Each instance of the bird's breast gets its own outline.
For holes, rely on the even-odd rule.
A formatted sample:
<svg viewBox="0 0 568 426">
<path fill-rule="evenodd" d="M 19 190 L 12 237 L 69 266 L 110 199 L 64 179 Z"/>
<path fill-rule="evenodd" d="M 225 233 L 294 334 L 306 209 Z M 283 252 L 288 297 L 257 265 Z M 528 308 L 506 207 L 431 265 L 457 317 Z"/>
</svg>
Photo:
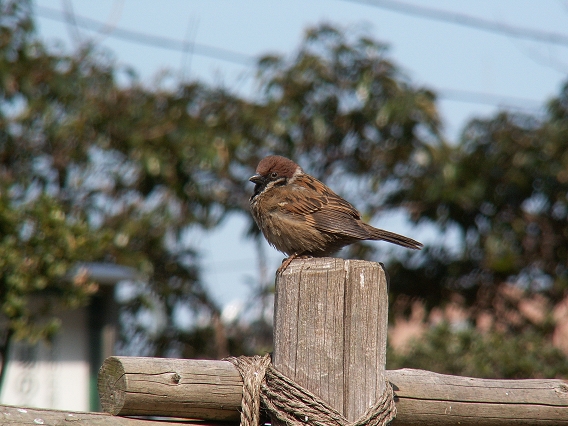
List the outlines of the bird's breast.
<svg viewBox="0 0 568 426">
<path fill-rule="evenodd" d="M 291 202 L 286 201 L 279 197 L 273 197 L 266 193 L 260 194 L 251 202 L 251 211 L 254 219 L 268 242 L 278 250 L 284 253 L 289 254 L 306 252 L 307 253 L 313 253 L 321 251 L 327 245 L 329 237 L 316 229 L 305 216 L 290 213 L 285 207 Z"/>
</svg>

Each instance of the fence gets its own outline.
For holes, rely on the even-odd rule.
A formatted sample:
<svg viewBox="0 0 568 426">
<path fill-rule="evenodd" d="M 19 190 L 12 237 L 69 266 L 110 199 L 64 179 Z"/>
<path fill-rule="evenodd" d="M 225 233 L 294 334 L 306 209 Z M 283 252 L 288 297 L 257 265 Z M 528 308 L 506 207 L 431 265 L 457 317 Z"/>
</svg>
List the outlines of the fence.
<svg viewBox="0 0 568 426">
<path fill-rule="evenodd" d="M 289 418 L 304 424 L 353 424 L 374 410 L 385 413 L 382 418 L 388 420 L 388 397 L 392 388 L 396 413 L 392 425 L 557 425 L 568 424 L 568 383 L 562 380 L 491 380 L 445 375 L 413 369 L 385 370 L 388 297 L 386 276 L 380 263 L 330 258 L 294 260 L 283 274 L 276 277 L 274 348 L 271 366 L 265 379 L 256 384 L 266 405 L 295 407 Z M 217 422 L 237 422 L 253 402 L 246 400 L 243 406 L 243 372 L 235 367 L 235 361 L 215 361 L 125 357 L 110 357 L 104 362 L 99 375 L 99 391 L 103 409 L 110 414 L 72 413 L 43 410 L 25 410 L 2 406 L 3 424 L 21 424 L 33 417 L 37 424 L 58 424 L 73 420 L 75 425 L 119 425 L 140 426 L 180 424 L 175 418 L 206 420 L 197 424 L 205 425 Z M 291 380 L 282 388 L 272 389 L 270 382 L 283 377 Z M 271 411 L 273 424 L 282 424 L 287 415 Z M 161 421 L 128 418 L 124 416 L 155 416 L 167 418 Z M 300 402 L 288 403 L 286 399 L 298 394 L 297 389 L 301 389 Z M 330 421 L 318 420 L 319 410 L 328 411 Z M 252 369 L 252 377 L 266 372 Z M 386 402 L 381 406 L 372 406 L 382 398 Z M 364 420 L 360 424 L 382 424 Z"/>
</svg>

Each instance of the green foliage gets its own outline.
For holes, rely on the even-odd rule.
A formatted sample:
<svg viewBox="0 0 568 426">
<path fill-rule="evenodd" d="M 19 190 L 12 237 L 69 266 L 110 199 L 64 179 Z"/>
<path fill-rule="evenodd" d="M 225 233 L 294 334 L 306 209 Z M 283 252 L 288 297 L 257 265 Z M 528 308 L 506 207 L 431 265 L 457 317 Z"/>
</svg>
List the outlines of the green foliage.
<svg viewBox="0 0 568 426">
<path fill-rule="evenodd" d="M 542 378 L 559 378 L 568 376 L 568 358 L 559 350 L 553 347 L 547 337 L 534 331 L 513 335 L 497 332 L 481 333 L 472 328 L 454 332 L 446 322 L 434 327 L 418 340 L 407 353 L 398 353 L 389 348 L 387 359 L 387 369 L 415 368 L 433 371 L 440 373 L 473 377 L 501 379 Z"/>
<path fill-rule="evenodd" d="M 260 91 L 264 94 L 264 137 L 266 141 L 261 152 L 253 160 L 269 151 L 300 159 L 306 169 L 320 177 L 331 178 L 340 174 L 343 180 L 361 183 L 358 189 L 365 192 L 359 196 L 371 195 L 365 207 L 372 210 L 377 208 L 378 199 L 374 195 L 380 183 L 387 179 L 399 179 L 410 171 L 412 164 L 411 154 L 417 147 L 439 142 L 438 133 L 439 120 L 434 102 L 435 95 L 426 89 L 413 87 L 387 57 L 385 46 L 362 35 L 345 33 L 333 27 L 323 25 L 307 31 L 306 37 L 294 59 L 288 63 L 281 58 L 269 57 L 261 59 L 259 66 Z"/>
<path fill-rule="evenodd" d="M 199 279 L 198 256 L 187 236 L 192 227 L 213 227 L 230 211 L 248 212 L 248 199 L 251 189 L 246 180 L 261 157 L 270 152 L 293 156 L 321 177 L 337 178 L 346 175 L 368 196 L 362 206 L 370 216 L 378 209 L 385 194 L 374 195 L 381 180 L 399 181 L 411 171 L 413 148 L 438 142 L 437 127 L 439 123 L 431 91 L 413 87 L 387 58 L 385 46 L 359 34 L 347 34 L 325 25 L 310 30 L 293 61 L 269 56 L 258 61 L 259 97 L 250 102 L 219 88 L 209 88 L 197 83 L 181 84 L 172 90 L 144 88 L 134 78 L 120 86 L 115 81 L 120 70 L 94 46 L 85 46 L 73 55 L 50 52 L 34 38 L 29 2 L 4 1 L 2 5 L 4 26 L 0 58 L 0 173 L 7 183 L 7 209 L 37 193 L 51 197 L 66 217 L 82 217 L 86 222 L 85 237 L 89 242 L 105 229 L 111 236 L 116 249 L 105 252 L 105 259 L 135 267 L 149 279 L 128 302 L 123 319 L 133 322 L 124 335 L 125 339 L 145 341 L 147 353 L 166 354 L 184 344 L 190 352 L 221 357 L 234 340 L 222 327 L 219 308 L 211 299 Z M 182 333 L 173 321 L 174 313 L 182 303 L 210 318 L 212 326 Z M 167 319 L 158 334 L 135 326 L 137 315 L 147 309 L 159 309 Z M 213 332 L 215 345 L 204 345 L 202 335 Z M 56 286 L 54 279 L 45 283 L 46 289 Z"/>
<path fill-rule="evenodd" d="M 85 46 L 73 55 L 48 50 L 34 37 L 30 1 L 0 0 L 0 243 L 2 320 L 22 337 L 51 336 L 48 310 L 36 309 L 30 303 L 37 293 L 50 294 L 50 303 L 78 307 L 95 289 L 85 276 L 76 284 L 63 278 L 76 261 L 102 259 L 136 267 L 146 278 L 122 310 L 124 348 L 142 347 L 145 354 L 220 357 L 231 351 L 251 353 L 267 346 L 268 327 L 262 320 L 247 327 L 222 324 L 220 310 L 199 278 L 199 256 L 189 236 L 194 228 L 213 228 L 230 212 L 248 212 L 249 176 L 261 157 L 273 153 L 289 156 L 354 203 L 369 221 L 386 209 L 405 207 L 414 223 L 432 225 L 439 233 L 455 229 L 460 239 L 452 250 L 438 242 L 389 264 L 392 300 L 402 295 L 424 299 L 429 307 L 443 305 L 451 292 L 461 293 L 472 312 L 493 311 L 497 287 L 507 280 L 530 292 L 544 294 L 552 306 L 567 296 L 568 202 L 566 196 L 568 175 L 568 84 L 550 104 L 546 118 L 506 113 L 468 123 L 459 142 L 451 145 L 442 140 L 434 92 L 412 84 L 389 58 L 386 47 L 364 35 L 322 25 L 308 30 L 297 52 L 289 59 L 270 55 L 258 60 L 256 99 L 243 99 L 224 89 L 207 87 L 197 82 L 181 83 L 171 90 L 144 87 L 129 73 L 125 84 L 116 84 L 122 70 L 94 46 Z M 547 342 L 540 330 L 526 323 L 509 327 L 511 334 L 480 336 L 471 331 L 463 335 L 439 329 L 428 334 L 432 348 L 412 356 L 424 364 L 443 362 L 460 374 L 490 374 L 489 365 L 505 377 L 564 374 L 560 367 L 552 372 L 528 345 Z M 207 322 L 184 332 L 174 322 L 175 313 L 181 304 L 188 306 Z M 152 309 L 160 311 L 165 323 L 153 332 L 140 325 L 139 314 Z M 505 354 L 522 349 L 527 367 L 506 368 Z M 369 245 L 355 245 L 348 255 L 377 260 Z M 493 358 L 480 349 L 492 345 L 495 349 Z M 251 235 L 259 238 L 258 230 L 250 220 Z M 449 361 L 446 350 L 460 354 Z M 554 364 L 562 365 L 548 349 Z"/>
<path fill-rule="evenodd" d="M 14 206 L 7 194 L 6 187 L 0 190 L 0 312 L 4 320 L 3 325 L 12 332 L 14 338 L 19 339 L 25 338 L 33 341 L 42 338 L 51 338 L 57 330 L 59 323 L 54 313 L 63 308 L 73 309 L 86 303 L 89 297 L 97 291 L 98 287 L 90 278 L 86 270 L 73 270 L 77 263 L 99 259 L 112 248 L 112 240 L 108 232 L 100 231 L 94 232 L 90 230 L 86 222 L 79 217 L 67 217 L 62 207 L 55 199 L 42 195 L 32 201 Z"/>
<path fill-rule="evenodd" d="M 133 266 L 148 278 L 148 285 L 140 286 L 137 296 L 126 305 L 133 315 L 151 306 L 161 306 L 169 319 L 159 339 L 138 326 L 130 330 L 129 339 L 143 338 L 152 353 L 165 353 L 180 335 L 172 323 L 172 314 L 178 304 L 187 303 L 195 307 L 204 306 L 218 316 L 218 309 L 199 282 L 196 254 L 184 236 L 190 225 L 212 226 L 222 217 L 223 209 L 212 210 L 212 204 L 223 198 L 217 194 L 212 173 L 208 171 L 216 160 L 219 147 L 210 143 L 214 136 L 209 126 L 189 114 L 193 102 L 200 103 L 206 90 L 197 85 L 183 86 L 176 92 L 143 89 L 133 80 L 124 88 L 116 84 L 117 68 L 95 48 L 88 46 L 73 55 L 49 52 L 35 37 L 30 17 L 32 4 L 27 1 L 0 1 L 0 178 L 2 182 L 3 212 L 2 240 L 7 257 L 0 278 L 8 286 L 0 290 L 2 317 L 19 337 L 34 338 L 53 334 L 49 312 L 42 306 L 28 306 L 39 289 L 49 296 L 46 303 L 74 307 L 86 302 L 96 289 L 86 276 L 74 283 L 61 279 L 77 261 L 102 260 Z"/>
<path fill-rule="evenodd" d="M 468 297 L 469 303 L 475 303 L 482 307 L 490 307 L 495 293 L 495 286 L 505 281 L 515 282 L 532 292 L 543 292 L 555 303 L 565 298 L 568 282 L 567 259 L 568 225 L 567 219 L 568 203 L 566 192 L 568 157 L 568 146 L 565 139 L 568 116 L 559 106 L 566 104 L 566 87 L 560 97 L 551 102 L 550 114 L 542 121 L 530 116 L 501 113 L 488 120 L 474 120 L 468 124 L 458 145 L 437 152 L 421 168 L 416 176 L 407 182 L 407 188 L 392 195 L 390 201 L 395 203 L 404 200 L 412 206 L 413 214 L 417 220 L 434 223 L 442 229 L 456 227 L 461 237 L 459 250 L 454 255 L 434 247 L 424 252 L 418 268 L 412 274 L 427 275 L 429 271 L 439 282 L 440 287 L 459 291 Z M 433 292 L 441 297 L 442 291 Z M 437 305 L 440 299 L 430 302 Z M 409 273 L 401 269 L 401 274 Z"/>
<path fill-rule="evenodd" d="M 390 266 L 392 300 L 397 300 L 398 296 L 422 298 L 431 307 L 444 305 L 452 292 L 461 294 L 472 317 L 483 311 L 500 325 L 499 331 L 491 330 L 484 335 L 472 330 L 453 334 L 447 327 L 435 329 L 426 334 L 408 355 L 391 355 L 391 365 L 424 368 L 447 373 L 487 377 L 519 378 L 524 377 L 567 377 L 567 356 L 551 346 L 550 334 L 557 325 L 550 317 L 544 325 L 535 323 L 514 312 L 519 307 L 509 301 L 503 302 L 501 291 L 505 282 L 518 289 L 527 300 L 536 294 L 548 307 L 559 305 L 568 295 L 568 192 L 568 143 L 567 84 L 549 104 L 548 114 L 540 119 L 526 115 L 501 112 L 488 119 L 471 121 L 465 128 L 459 143 L 439 149 L 433 149 L 401 191 L 392 193 L 389 201 L 395 204 L 404 201 L 410 206 L 413 217 L 419 222 L 433 224 L 441 230 L 454 229 L 459 236 L 457 247 L 452 250 L 437 246 L 429 246 L 410 262 L 399 262 Z M 503 303 L 511 306 L 503 310 Z"/>
</svg>

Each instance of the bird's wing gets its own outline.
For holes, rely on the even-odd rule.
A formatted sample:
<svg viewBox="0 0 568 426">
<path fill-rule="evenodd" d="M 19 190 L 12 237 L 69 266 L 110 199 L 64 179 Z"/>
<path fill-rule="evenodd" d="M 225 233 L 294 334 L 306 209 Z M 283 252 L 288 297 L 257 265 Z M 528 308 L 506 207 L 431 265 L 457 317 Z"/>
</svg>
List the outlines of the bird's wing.
<svg viewBox="0 0 568 426">
<path fill-rule="evenodd" d="M 365 239 L 369 237 L 369 233 L 363 228 L 359 213 L 353 207 L 353 210 L 343 208 L 343 205 L 335 202 L 332 197 L 329 201 L 322 209 L 312 214 L 313 220 L 316 228 L 321 231 L 359 239 Z"/>
<path fill-rule="evenodd" d="M 295 186 L 294 190 L 287 193 L 283 200 L 279 205 L 283 213 L 302 217 L 309 224 L 321 231 L 359 239 L 364 239 L 369 237 L 368 231 L 365 230 L 361 224 L 359 212 L 348 202 L 336 194 L 320 182 L 312 178 L 304 184 Z"/>
</svg>

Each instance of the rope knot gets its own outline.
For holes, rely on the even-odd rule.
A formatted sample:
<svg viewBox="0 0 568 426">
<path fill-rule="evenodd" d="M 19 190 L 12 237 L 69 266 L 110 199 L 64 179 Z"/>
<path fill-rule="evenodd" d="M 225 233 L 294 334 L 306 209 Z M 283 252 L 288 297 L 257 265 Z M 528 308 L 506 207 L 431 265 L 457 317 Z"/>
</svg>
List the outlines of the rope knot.
<svg viewBox="0 0 568 426">
<path fill-rule="evenodd" d="M 385 390 L 377 402 L 366 411 L 359 419 L 352 423 L 347 420 L 343 415 L 318 397 L 291 380 L 272 367 L 269 353 L 263 357 L 259 356 L 247 357 L 243 356 L 225 358 L 237 368 L 243 379 L 243 394 L 241 406 L 241 426 L 258 426 L 260 422 L 260 410 L 261 402 L 271 415 L 285 424 L 293 426 L 385 426 L 397 415 L 392 386 L 387 381 Z"/>
</svg>

